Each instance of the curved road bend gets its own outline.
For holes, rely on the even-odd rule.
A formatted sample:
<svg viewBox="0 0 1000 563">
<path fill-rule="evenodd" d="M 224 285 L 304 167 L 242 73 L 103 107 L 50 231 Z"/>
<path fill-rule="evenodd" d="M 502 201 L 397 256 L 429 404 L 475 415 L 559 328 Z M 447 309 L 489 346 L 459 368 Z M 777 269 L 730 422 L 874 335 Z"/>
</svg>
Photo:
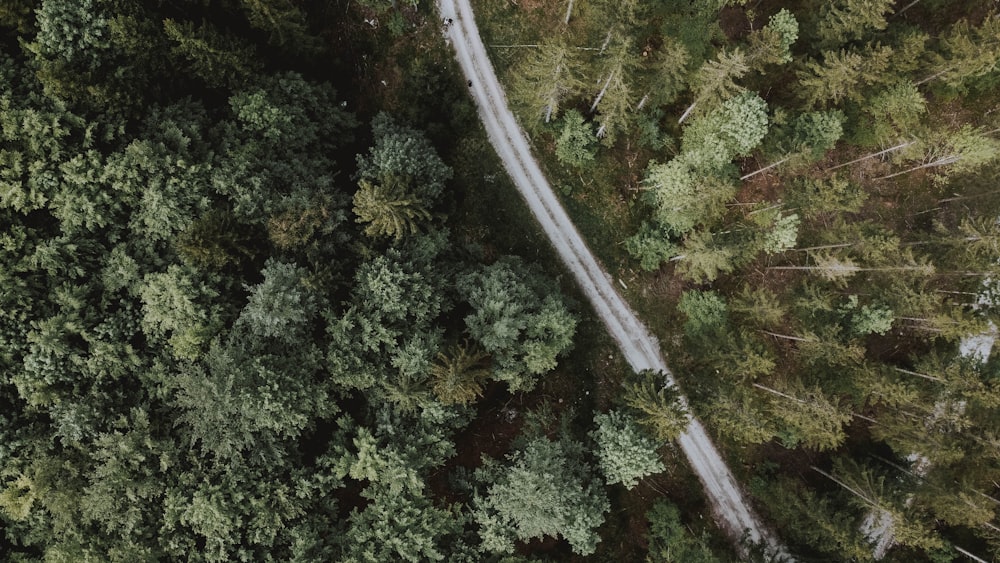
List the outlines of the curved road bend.
<svg viewBox="0 0 1000 563">
<path fill-rule="evenodd" d="M 675 384 L 660 351 L 658 342 L 616 291 L 609 276 L 597 262 L 558 201 L 530 151 L 526 137 L 507 106 L 505 96 L 490 62 L 479 34 L 469 0 L 437 0 L 441 17 L 454 20 L 446 31 L 466 79 L 472 82 L 471 90 L 490 140 L 518 189 L 563 261 L 571 271 L 631 366 L 636 371 L 650 369 L 664 372 L 670 385 Z M 678 439 L 679 445 L 702 484 L 718 524 L 734 542 L 745 536 L 753 542 L 764 542 L 772 553 L 787 557 L 787 551 L 765 527 L 750 507 L 735 479 L 699 421 L 692 417 L 686 430 Z"/>
</svg>

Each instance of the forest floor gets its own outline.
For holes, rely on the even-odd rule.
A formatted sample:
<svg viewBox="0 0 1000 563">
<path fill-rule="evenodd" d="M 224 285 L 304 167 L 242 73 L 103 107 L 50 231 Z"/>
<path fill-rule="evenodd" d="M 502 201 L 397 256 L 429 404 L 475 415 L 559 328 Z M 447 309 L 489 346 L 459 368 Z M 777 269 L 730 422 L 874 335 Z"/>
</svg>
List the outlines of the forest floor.
<svg viewBox="0 0 1000 563">
<path fill-rule="evenodd" d="M 504 163 L 506 169 L 560 257 L 572 273 L 634 370 L 639 371 L 651 369 L 664 373 L 670 385 L 674 382 L 660 351 L 658 341 L 647 329 L 617 292 L 609 275 L 598 263 L 560 204 L 531 153 L 525 135 L 507 106 L 505 96 L 486 53 L 468 0 L 438 0 L 439 13 L 445 22 L 445 33 L 454 50 L 492 144 Z M 785 550 L 754 513 L 735 479 L 703 427 L 695 418 L 677 441 L 702 484 L 719 525 L 731 539 L 765 543 L 773 552 L 783 554 Z"/>
</svg>

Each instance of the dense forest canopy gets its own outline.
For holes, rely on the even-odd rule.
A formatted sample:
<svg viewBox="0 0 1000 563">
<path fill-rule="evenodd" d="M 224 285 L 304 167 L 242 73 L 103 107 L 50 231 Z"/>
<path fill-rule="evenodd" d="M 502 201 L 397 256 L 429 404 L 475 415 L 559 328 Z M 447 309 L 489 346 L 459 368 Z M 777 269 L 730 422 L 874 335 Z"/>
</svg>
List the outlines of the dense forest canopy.
<svg viewBox="0 0 1000 563">
<path fill-rule="evenodd" d="M 731 560 L 671 442 L 683 428 L 683 413 L 659 373 L 628 373 L 610 356 L 599 325 L 573 293 L 499 171 L 428 2 L 248 0 L 0 0 L 0 558 L 12 561 L 444 561 L 645 560 L 656 563 Z M 860 0 L 571 0 L 560 2 L 476 0 L 477 16 L 515 109 L 576 222 L 663 340 L 693 413 L 707 422 L 761 510 L 800 560 L 943 560 L 1000 554 L 1000 364 L 989 348 L 995 331 L 1000 225 L 1000 14 L 992 2 Z"/>
<path fill-rule="evenodd" d="M 1000 374 L 991 346 L 996 331 L 1000 152 L 1000 16 L 994 3 L 920 0 L 577 2 L 524 6 L 498 0 L 479 1 L 480 23 L 516 108 L 573 214 L 668 344 L 667 352 L 695 411 L 740 464 L 757 502 L 801 557 L 829 560 L 996 558 L 1000 417 Z"/>
</svg>

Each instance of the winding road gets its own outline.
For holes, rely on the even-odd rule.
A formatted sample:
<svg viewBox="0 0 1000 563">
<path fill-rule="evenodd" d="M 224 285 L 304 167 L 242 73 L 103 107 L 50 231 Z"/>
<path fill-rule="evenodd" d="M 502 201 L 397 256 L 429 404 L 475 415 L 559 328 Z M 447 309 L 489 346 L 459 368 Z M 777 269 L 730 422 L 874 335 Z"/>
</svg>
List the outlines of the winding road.
<svg viewBox="0 0 1000 563">
<path fill-rule="evenodd" d="M 658 342 L 617 292 L 609 275 L 596 260 L 557 199 L 529 149 L 527 138 L 507 106 L 506 99 L 479 34 L 469 0 L 437 0 L 440 17 L 453 20 L 445 32 L 453 47 L 462 71 L 471 84 L 470 89 L 491 142 L 517 187 L 562 260 L 572 273 L 633 369 L 637 371 L 650 369 L 664 372 L 668 385 L 676 385 L 661 354 Z M 756 543 L 762 542 L 771 554 L 790 559 L 786 550 L 766 528 L 751 508 L 738 484 L 699 421 L 692 417 L 686 430 L 678 439 L 680 447 L 703 486 L 717 523 L 739 547 L 744 538 Z"/>
</svg>

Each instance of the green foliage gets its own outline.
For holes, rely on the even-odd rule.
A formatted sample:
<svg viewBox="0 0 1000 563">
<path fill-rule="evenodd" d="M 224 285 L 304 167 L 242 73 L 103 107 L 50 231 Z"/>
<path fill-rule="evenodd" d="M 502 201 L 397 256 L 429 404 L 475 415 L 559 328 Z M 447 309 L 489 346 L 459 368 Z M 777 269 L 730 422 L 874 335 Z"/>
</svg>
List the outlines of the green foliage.
<svg viewBox="0 0 1000 563">
<path fill-rule="evenodd" d="M 287 48 L 292 52 L 309 54 L 321 50 L 321 43 L 310 32 L 306 13 L 291 0 L 240 0 L 247 15 L 247 19 L 252 26 L 269 33 L 269 44 Z"/>
<path fill-rule="evenodd" d="M 653 271 L 659 269 L 661 264 L 677 254 L 677 247 L 669 241 L 668 234 L 661 229 L 653 226 L 649 222 L 644 222 L 638 233 L 634 235 L 625 241 L 625 247 L 632 257 L 639 260 L 642 270 Z"/>
<path fill-rule="evenodd" d="M 308 325 L 318 314 L 318 300 L 306 285 L 308 274 L 305 270 L 293 264 L 284 263 L 269 259 L 261 273 L 264 277 L 264 282 L 248 288 L 249 298 L 236 323 L 240 328 L 244 327 L 251 335 L 264 339 L 276 339 L 291 343 L 308 336 Z"/>
<path fill-rule="evenodd" d="M 768 499 L 768 505 L 774 507 L 773 518 L 797 541 L 831 558 L 859 561 L 872 561 L 872 549 L 860 532 L 857 517 L 846 512 L 829 498 L 803 486 L 802 483 L 788 478 L 784 478 L 777 482 L 768 484 L 767 488 L 757 493 Z"/>
<path fill-rule="evenodd" d="M 725 330 L 728 318 L 728 308 L 724 299 L 716 291 L 705 291 L 692 290 L 683 292 L 678 303 L 678 309 L 688 317 L 684 324 L 684 332 L 694 340 L 713 336 Z"/>
<path fill-rule="evenodd" d="M 593 161 L 596 149 L 595 140 L 591 126 L 584 122 L 583 116 L 577 110 L 568 110 L 563 117 L 563 128 L 556 145 L 556 156 L 562 163 L 575 168 L 583 168 L 588 164 Z"/>
<path fill-rule="evenodd" d="M 596 443 L 596 455 L 599 467 L 608 485 L 620 483 L 631 490 L 638 484 L 640 479 L 652 474 L 662 472 L 665 468 L 657 451 L 657 443 L 644 432 L 630 415 L 613 409 L 606 414 L 599 413 L 594 416 L 595 429 L 590 432 L 590 436 Z"/>
<path fill-rule="evenodd" d="M 349 517 L 347 531 L 339 540 L 345 548 L 341 561 L 363 563 L 380 563 L 386 561 L 404 561 L 414 563 L 426 561 L 448 561 L 460 550 L 454 538 L 462 532 L 464 521 L 456 506 L 445 509 L 438 508 L 422 493 L 409 492 L 404 494 L 394 493 L 383 487 L 367 487 L 362 495 L 371 501 L 363 510 L 354 509 Z"/>
<path fill-rule="evenodd" d="M 870 45 L 862 50 L 828 50 L 822 52 L 822 64 L 812 59 L 806 62 L 805 69 L 798 72 L 801 94 L 807 107 L 813 107 L 838 104 L 845 100 L 860 102 L 864 99 L 865 87 L 887 82 L 892 76 L 888 71 L 893 49 L 887 46 Z"/>
<path fill-rule="evenodd" d="M 665 374 L 647 370 L 634 375 L 623 383 L 625 391 L 623 397 L 626 404 L 637 412 L 639 422 L 648 428 L 656 439 L 663 441 L 669 441 L 678 437 L 684 430 L 688 422 L 688 415 L 686 407 L 680 400 L 680 395 L 675 387 L 668 385 Z"/>
<path fill-rule="evenodd" d="M 888 25 L 886 16 L 892 12 L 894 0 L 837 0 L 824 4 L 821 14 L 817 34 L 825 46 L 838 46 L 848 41 L 865 38 L 871 31 L 884 30 Z"/>
<path fill-rule="evenodd" d="M 252 76 L 260 71 L 261 66 L 253 47 L 240 39 L 220 31 L 207 22 L 197 27 L 191 22 L 179 22 L 172 19 L 164 19 L 163 24 L 164 31 L 172 42 L 171 52 L 174 57 L 180 60 L 186 69 L 210 87 L 236 90 L 247 84 Z"/>
<path fill-rule="evenodd" d="M 858 295 L 850 295 L 847 303 L 841 307 L 841 311 L 848 316 L 851 333 L 858 336 L 865 336 L 873 333 L 883 335 L 891 329 L 894 319 L 894 314 L 892 310 L 884 306 L 871 306 L 867 304 L 860 305 Z"/>
<path fill-rule="evenodd" d="M 699 284 L 714 281 L 721 274 L 731 272 L 734 268 L 734 249 L 727 246 L 710 231 L 706 230 L 696 230 L 689 234 L 679 255 L 677 270 L 684 278 Z"/>
<path fill-rule="evenodd" d="M 900 81 L 890 85 L 870 98 L 864 108 L 866 117 L 870 117 L 857 125 L 855 136 L 860 143 L 874 145 L 878 143 L 891 142 L 917 132 L 927 113 L 927 102 L 923 95 L 911 81 Z"/>
<path fill-rule="evenodd" d="M 506 467 L 491 462 L 476 471 L 477 478 L 484 484 L 485 490 L 477 493 L 474 499 L 473 518 L 478 524 L 483 549 L 488 552 L 513 553 L 515 539 L 525 541 L 546 536 L 563 536 L 577 554 L 586 555 L 593 553 L 599 540 L 595 529 L 602 524 L 609 505 L 601 484 L 594 478 L 592 470 L 581 460 L 582 445 L 564 439 L 554 442 L 542 437 L 527 442 L 523 449 L 508 454 Z"/>
<path fill-rule="evenodd" d="M 577 51 L 560 36 L 545 39 L 537 49 L 531 50 L 525 58 L 518 64 L 513 87 L 513 98 L 525 108 L 528 126 L 541 120 L 547 123 L 559 116 L 561 106 L 565 100 L 582 89 L 583 84 L 580 78 L 581 64 Z"/>
<path fill-rule="evenodd" d="M 835 110 L 823 112 L 806 112 L 796 117 L 791 126 L 792 134 L 791 150 L 807 152 L 811 160 L 819 160 L 828 150 L 832 149 L 843 134 L 843 122 L 845 118 L 842 112 Z"/>
<path fill-rule="evenodd" d="M 433 147 L 423 134 L 411 128 L 395 123 L 388 114 L 380 113 L 372 120 L 372 129 L 374 142 L 367 155 L 358 155 L 359 179 L 376 182 L 383 181 L 390 177 L 404 178 L 409 180 L 410 191 L 418 198 L 431 204 L 441 195 L 447 181 L 452 178 L 452 171 L 439 157 Z"/>
<path fill-rule="evenodd" d="M 99 2 L 92 0 L 82 0 L 78 2 L 66 2 L 58 0 L 43 0 L 36 12 L 36 22 L 38 31 L 31 49 L 47 59 L 54 59 L 83 71 L 94 70 L 101 64 L 102 54 L 109 46 L 109 37 L 108 18 Z"/>
<path fill-rule="evenodd" d="M 512 391 L 530 390 L 537 383 L 537 377 L 555 368 L 558 356 L 566 352 L 571 344 L 577 321 L 547 280 L 537 273 L 525 267 L 519 260 L 503 259 L 485 268 L 459 276 L 456 286 L 460 294 L 471 305 L 473 312 L 464 318 L 469 335 L 494 359 L 494 378 L 508 384 Z"/>
<path fill-rule="evenodd" d="M 164 272 L 148 274 L 144 277 L 140 291 L 143 304 L 142 326 L 148 337 L 156 339 L 167 339 L 177 358 L 192 359 L 197 358 L 210 339 L 220 327 L 222 320 L 219 308 L 210 304 L 219 295 L 216 290 L 192 269 L 173 264 Z"/>
<path fill-rule="evenodd" d="M 410 181 L 394 176 L 385 178 L 379 185 L 365 180 L 361 181 L 353 199 L 354 203 L 353 211 L 357 216 L 357 222 L 365 224 L 364 233 L 373 237 L 387 236 L 399 240 L 406 235 L 418 234 L 421 223 L 429 220 L 431 216 L 427 208 L 427 203 L 416 196 L 406 192 Z"/>
<path fill-rule="evenodd" d="M 647 563 L 716 563 L 720 561 L 713 553 L 708 544 L 707 536 L 694 537 L 685 528 L 680 519 L 680 511 L 673 505 L 661 500 L 657 502 L 647 514 L 650 526 L 648 534 L 648 554 L 646 559 Z"/>
<path fill-rule="evenodd" d="M 442 353 L 437 354 L 438 361 L 431 365 L 430 374 L 433 381 L 433 390 L 439 401 L 446 405 L 453 404 L 467 404 L 473 402 L 482 395 L 484 382 L 490 376 L 490 371 L 484 362 L 489 356 L 476 348 L 466 345 L 453 346 L 448 354 Z"/>
</svg>

